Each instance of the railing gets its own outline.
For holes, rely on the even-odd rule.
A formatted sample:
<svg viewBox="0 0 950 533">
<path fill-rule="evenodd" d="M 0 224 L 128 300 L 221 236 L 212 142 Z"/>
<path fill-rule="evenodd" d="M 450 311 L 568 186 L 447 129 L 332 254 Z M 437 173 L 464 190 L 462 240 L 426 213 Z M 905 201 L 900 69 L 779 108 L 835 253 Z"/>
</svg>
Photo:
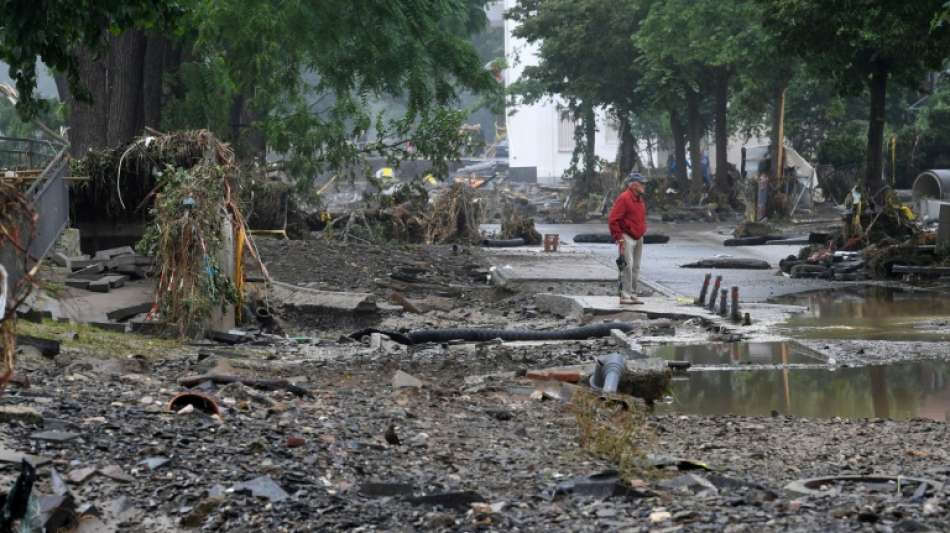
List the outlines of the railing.
<svg viewBox="0 0 950 533">
<path fill-rule="evenodd" d="M 33 181 L 26 191 L 27 197 L 31 199 L 34 211 L 38 215 L 28 250 L 28 268 L 46 256 L 68 224 L 69 208 L 69 192 L 64 179 L 68 171 L 68 146 L 37 140 L 0 137 L 0 179 L 4 179 L 8 171 L 15 170 Z M 0 262 L 6 269 L 10 298 L 14 288 L 24 275 L 22 261 L 18 260 L 16 252 L 10 244 L 0 247 Z M 23 221 L 20 234 L 29 235 L 29 221 Z M 30 169 L 37 169 L 41 164 L 43 168 L 31 177 Z"/>
</svg>

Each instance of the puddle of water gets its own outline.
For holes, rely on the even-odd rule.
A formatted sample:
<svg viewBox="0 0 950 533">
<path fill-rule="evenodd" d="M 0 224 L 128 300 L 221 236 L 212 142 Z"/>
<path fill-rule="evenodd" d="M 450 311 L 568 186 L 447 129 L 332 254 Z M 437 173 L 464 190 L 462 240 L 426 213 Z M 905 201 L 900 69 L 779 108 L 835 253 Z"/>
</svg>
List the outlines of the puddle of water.
<svg viewBox="0 0 950 533">
<path fill-rule="evenodd" d="M 778 329 L 784 333 L 798 338 L 821 339 L 851 339 L 897 341 L 950 341 L 950 295 L 930 292 L 910 291 L 879 287 L 865 287 L 856 289 L 845 289 L 798 294 L 777 298 L 775 302 L 806 306 L 809 311 L 792 317 Z"/>
<path fill-rule="evenodd" d="M 822 364 L 828 362 L 822 355 L 794 342 L 760 342 L 758 343 L 711 343 L 700 345 L 664 345 L 644 347 L 646 353 L 651 356 L 671 360 L 690 361 L 694 366 L 747 365 Z"/>
<path fill-rule="evenodd" d="M 880 418 L 903 419 L 918 417 L 950 422 L 950 363 L 936 361 L 915 361 L 882 366 L 824 369 L 778 369 L 689 372 L 688 378 L 674 381 L 672 385 L 673 402 L 660 407 L 662 411 L 690 414 L 718 415 L 769 416 L 773 411 L 794 416 L 814 418 Z"/>
</svg>

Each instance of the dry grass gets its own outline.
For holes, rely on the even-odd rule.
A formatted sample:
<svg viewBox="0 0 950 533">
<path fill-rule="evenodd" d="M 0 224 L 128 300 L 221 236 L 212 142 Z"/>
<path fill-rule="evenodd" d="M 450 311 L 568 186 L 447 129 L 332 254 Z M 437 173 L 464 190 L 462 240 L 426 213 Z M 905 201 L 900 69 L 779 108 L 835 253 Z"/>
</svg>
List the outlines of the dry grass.
<svg viewBox="0 0 950 533">
<path fill-rule="evenodd" d="M 575 417 L 579 431 L 580 445 L 591 454 L 615 464 L 622 477 L 626 479 L 642 478 L 645 474 L 642 468 L 645 451 L 654 440 L 654 436 L 646 424 L 646 409 L 642 402 L 618 396 L 604 397 L 587 390 L 581 389 L 574 393 L 570 407 Z"/>
</svg>

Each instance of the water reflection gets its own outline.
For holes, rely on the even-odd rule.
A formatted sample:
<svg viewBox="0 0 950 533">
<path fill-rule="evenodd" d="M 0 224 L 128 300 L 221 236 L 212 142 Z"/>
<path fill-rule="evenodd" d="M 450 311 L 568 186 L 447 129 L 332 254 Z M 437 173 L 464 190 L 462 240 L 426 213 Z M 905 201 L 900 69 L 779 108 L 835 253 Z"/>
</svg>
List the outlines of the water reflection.
<svg viewBox="0 0 950 533">
<path fill-rule="evenodd" d="M 822 355 L 794 342 L 760 342 L 758 343 L 709 343 L 701 345 L 666 345 L 645 347 L 646 353 L 652 356 L 670 360 L 688 361 L 697 366 L 704 365 L 759 365 L 816 364 L 826 363 L 826 359 Z"/>
<path fill-rule="evenodd" d="M 789 295 L 775 300 L 776 302 L 807 306 L 808 312 L 793 316 L 782 328 L 785 333 L 801 338 L 885 340 L 898 341 L 950 341 L 950 295 L 930 292 L 910 291 L 879 287 L 865 287 Z"/>
<path fill-rule="evenodd" d="M 726 414 L 749 416 L 768 416 L 772 411 L 795 416 L 817 418 L 843 417 L 848 418 L 881 418 L 904 419 L 918 417 L 950 422 L 950 364 L 936 361 L 915 361 L 882 366 L 837 369 L 832 371 L 821 369 L 781 369 L 690 372 L 688 379 L 675 381 L 672 386 L 673 403 L 659 409 L 682 413 L 711 415 Z"/>
</svg>

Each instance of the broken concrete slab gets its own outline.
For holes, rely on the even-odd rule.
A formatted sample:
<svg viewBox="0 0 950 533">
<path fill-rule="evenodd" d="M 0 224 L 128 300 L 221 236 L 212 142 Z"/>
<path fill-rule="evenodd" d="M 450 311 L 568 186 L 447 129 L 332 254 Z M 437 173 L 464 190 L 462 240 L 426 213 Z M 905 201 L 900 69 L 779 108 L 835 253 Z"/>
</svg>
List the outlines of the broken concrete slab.
<svg viewBox="0 0 950 533">
<path fill-rule="evenodd" d="M 617 313 L 624 311 L 632 311 L 643 313 L 650 319 L 667 318 L 676 320 L 687 319 L 706 315 L 705 311 L 699 308 L 685 307 L 666 297 L 639 297 L 643 304 L 639 305 L 620 304 L 617 296 L 599 296 L 565 295 L 542 293 L 535 296 L 536 304 L 540 310 L 569 318 L 579 318 L 586 314 L 591 315 L 601 315 Z"/>
<path fill-rule="evenodd" d="M 641 359 L 646 358 L 646 356 L 642 350 L 642 346 L 618 329 L 612 329 L 610 333 L 612 338 L 617 341 L 618 347 L 628 358 Z"/>
<path fill-rule="evenodd" d="M 59 341 L 51 339 L 47 339 L 26 335 L 17 335 L 16 338 L 17 345 L 22 345 L 31 346 L 38 349 L 43 357 L 52 358 L 59 354 L 61 350 L 61 346 Z"/>
<path fill-rule="evenodd" d="M 611 268 L 597 261 L 597 259 L 587 254 L 566 254 L 556 255 L 548 253 L 543 255 L 539 254 L 529 255 L 498 255 L 493 258 L 492 283 L 501 286 L 517 285 L 524 283 L 549 282 L 616 282 L 618 274 L 616 268 Z"/>
<path fill-rule="evenodd" d="M 73 260 L 71 263 L 71 267 L 73 271 L 73 276 L 80 275 L 86 275 L 94 273 L 102 273 L 105 269 L 104 261 L 92 260 Z"/>
<path fill-rule="evenodd" d="M 91 279 L 69 278 L 65 281 L 65 285 L 68 287 L 80 289 L 84 290 L 88 290 L 89 284 L 91 283 Z"/>
<path fill-rule="evenodd" d="M 2 405 L 0 408 L 0 423 L 22 422 L 28 424 L 38 425 L 43 423 L 43 416 L 36 409 L 27 406 L 11 405 Z"/>
<path fill-rule="evenodd" d="M 119 247 L 102 250 L 97 251 L 93 259 L 95 260 L 108 261 L 116 257 L 126 255 L 134 255 L 135 253 L 131 246 L 122 246 L 124 247 Z"/>
<path fill-rule="evenodd" d="M 354 314 L 362 314 L 373 313 L 377 311 L 376 297 L 371 293 L 351 292 L 338 292 L 324 291 L 277 282 L 273 282 L 271 286 L 271 296 L 273 301 L 298 312 L 310 313 L 319 312 Z"/>
<path fill-rule="evenodd" d="M 55 252 L 50 256 L 53 263 L 58 266 L 66 268 L 70 273 L 72 270 L 72 261 L 64 254 L 60 252 Z"/>
<path fill-rule="evenodd" d="M 106 314 L 108 319 L 120 322 L 127 320 L 137 315 L 147 313 L 151 310 L 154 304 L 150 301 L 123 307 L 111 311 Z"/>
</svg>

